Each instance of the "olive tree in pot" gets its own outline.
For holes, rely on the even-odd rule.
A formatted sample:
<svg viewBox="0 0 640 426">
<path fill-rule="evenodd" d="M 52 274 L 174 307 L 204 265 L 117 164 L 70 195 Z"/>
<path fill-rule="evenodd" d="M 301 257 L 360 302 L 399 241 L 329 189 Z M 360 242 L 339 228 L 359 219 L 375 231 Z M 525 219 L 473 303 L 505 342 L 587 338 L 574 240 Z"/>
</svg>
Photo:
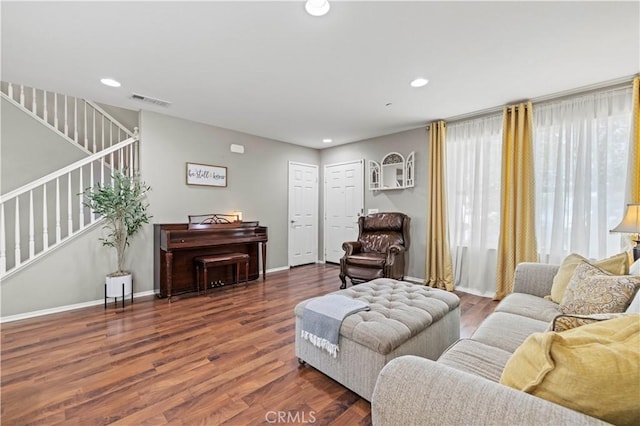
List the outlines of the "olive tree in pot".
<svg viewBox="0 0 640 426">
<path fill-rule="evenodd" d="M 147 211 L 149 206 L 146 200 L 146 193 L 151 189 L 137 175 L 132 177 L 116 169 L 112 176 L 112 183 L 103 184 L 99 182 L 88 188 L 82 193 L 85 197 L 84 205 L 103 218 L 105 222 L 103 229 L 108 230 L 108 235 L 101 239 L 103 246 L 114 247 L 117 257 L 117 270 L 107 275 L 106 280 L 106 297 L 115 297 L 127 295 L 132 293 L 132 273 L 125 270 L 125 252 L 130 240 L 151 218 Z"/>
</svg>

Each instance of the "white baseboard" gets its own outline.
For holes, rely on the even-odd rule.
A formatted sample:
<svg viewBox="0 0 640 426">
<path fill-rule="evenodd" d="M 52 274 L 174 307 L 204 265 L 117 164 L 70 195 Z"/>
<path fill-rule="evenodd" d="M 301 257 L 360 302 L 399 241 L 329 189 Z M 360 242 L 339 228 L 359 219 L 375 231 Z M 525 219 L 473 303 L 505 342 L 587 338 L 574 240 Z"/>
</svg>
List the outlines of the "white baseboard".
<svg viewBox="0 0 640 426">
<path fill-rule="evenodd" d="M 455 286 L 455 290 L 458 291 L 478 296 L 483 297 L 489 298 L 493 298 L 495 294 L 494 292 L 487 292 L 483 293 L 479 291 L 470 288 L 462 287 L 457 286 L 456 288 Z"/>
<path fill-rule="evenodd" d="M 284 267 L 280 267 L 268 269 L 266 271 L 267 274 L 280 271 L 287 270 L 291 268 L 288 266 L 282 266 Z"/>
<path fill-rule="evenodd" d="M 35 311 L 3 317 L 0 317 L 0 324 L 10 322 L 57 313 L 99 305 L 104 304 L 104 299 L 100 299 L 91 301 L 41 310 Z M 144 291 L 145 292 L 134 293 L 134 299 L 145 296 L 154 295 L 155 291 L 154 290 Z"/>
<path fill-rule="evenodd" d="M 405 276 L 404 279 L 404 281 L 410 282 L 416 284 L 424 284 L 424 278 L 413 277 L 409 276 Z"/>
</svg>

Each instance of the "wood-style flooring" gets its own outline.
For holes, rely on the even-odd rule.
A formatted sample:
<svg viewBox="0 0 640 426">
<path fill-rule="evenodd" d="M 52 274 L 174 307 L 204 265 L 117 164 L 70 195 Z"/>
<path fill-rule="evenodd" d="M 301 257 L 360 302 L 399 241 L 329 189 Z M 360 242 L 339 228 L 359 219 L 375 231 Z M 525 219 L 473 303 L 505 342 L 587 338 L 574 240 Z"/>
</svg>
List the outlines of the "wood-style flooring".
<svg viewBox="0 0 640 426">
<path fill-rule="evenodd" d="M 1 422 L 3 426 L 33 424 L 114 425 L 245 425 L 266 424 L 367 425 L 371 423 L 369 403 L 309 366 L 300 366 L 294 353 L 294 306 L 302 300 L 339 289 L 338 266 L 318 264 L 268 274 L 267 279 L 210 290 L 207 296 L 189 295 L 175 298 L 173 303 L 153 297 L 140 298 L 122 308 L 98 306 L 3 324 L 1 328 Z M 495 307 L 495 301 L 458 292 L 462 306 L 461 336 L 468 336 Z"/>
</svg>

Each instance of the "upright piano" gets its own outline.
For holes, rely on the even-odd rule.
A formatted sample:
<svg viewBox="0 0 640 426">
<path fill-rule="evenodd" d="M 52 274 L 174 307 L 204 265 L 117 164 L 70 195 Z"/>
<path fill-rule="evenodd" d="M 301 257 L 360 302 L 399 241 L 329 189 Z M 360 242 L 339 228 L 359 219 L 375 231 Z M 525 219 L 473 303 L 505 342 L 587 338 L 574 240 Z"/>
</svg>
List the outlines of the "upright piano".
<svg viewBox="0 0 640 426">
<path fill-rule="evenodd" d="M 193 227 L 188 223 L 166 224 L 154 224 L 154 287 L 159 297 L 163 298 L 197 290 L 194 271 L 193 259 L 198 256 L 213 255 L 231 253 L 246 253 L 250 256 L 249 269 L 249 280 L 256 280 L 259 276 L 259 253 L 258 246 L 261 245 L 262 268 L 263 280 L 265 279 L 266 263 L 267 227 L 259 225 L 257 221 L 239 222 L 209 224 L 205 226 Z M 232 282 L 233 268 L 221 268 L 210 268 L 209 275 L 213 281 Z"/>
</svg>

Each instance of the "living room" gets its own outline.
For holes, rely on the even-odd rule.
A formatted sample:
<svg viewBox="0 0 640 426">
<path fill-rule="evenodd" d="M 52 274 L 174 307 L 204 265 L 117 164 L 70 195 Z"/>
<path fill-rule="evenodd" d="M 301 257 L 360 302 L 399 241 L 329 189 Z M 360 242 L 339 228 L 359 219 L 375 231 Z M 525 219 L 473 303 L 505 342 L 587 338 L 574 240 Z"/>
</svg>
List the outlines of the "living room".
<svg viewBox="0 0 640 426">
<path fill-rule="evenodd" d="M 539 38 L 546 46 L 557 45 L 545 55 L 543 50 L 535 50 L 536 59 L 503 51 L 505 72 L 495 72 L 504 81 L 527 81 L 530 75 L 520 76 L 512 72 L 534 61 L 546 64 L 534 67 L 539 75 L 536 84 L 521 84 L 517 92 L 502 94 L 502 101 L 488 100 L 466 106 L 465 93 L 485 84 L 482 80 L 473 80 L 465 70 L 473 69 L 473 64 L 449 65 L 446 72 L 461 86 L 450 94 L 460 104 L 456 110 L 438 109 L 433 100 L 449 96 L 441 91 L 423 92 L 436 86 L 435 71 L 411 70 L 402 83 L 409 94 L 375 100 L 379 105 L 372 109 L 363 109 L 359 114 L 380 117 L 399 114 L 393 109 L 411 101 L 416 105 L 430 104 L 430 113 L 417 113 L 401 118 L 396 130 L 367 129 L 369 136 L 341 141 L 337 131 L 318 131 L 306 138 L 317 145 L 305 146 L 290 139 L 274 137 L 280 127 L 301 128 L 297 120 L 288 118 L 273 122 L 270 132 L 260 132 L 249 126 L 214 124 L 225 116 L 224 106 L 216 103 L 214 94 L 209 95 L 197 116 L 183 117 L 173 115 L 180 105 L 166 109 L 150 105 L 136 107 L 128 97 L 130 91 L 137 91 L 164 99 L 176 100 L 179 87 L 193 91 L 184 77 L 173 77 L 175 89 L 162 91 L 158 88 L 143 86 L 131 87 L 131 82 L 122 80 L 127 90 L 108 92 L 109 88 L 99 88 L 101 95 L 92 98 L 110 108 L 111 114 L 140 128 L 140 174 L 151 187 L 148 197 L 153 223 L 183 223 L 189 214 L 242 212 L 244 220 L 256 220 L 269 228 L 267 276 L 289 269 L 288 248 L 288 195 L 287 168 L 290 161 L 317 165 L 320 171 L 327 165 L 363 159 L 379 161 L 389 152 L 416 153 L 415 187 L 396 191 L 369 191 L 365 182 L 364 210 L 401 211 L 411 217 L 411 244 L 407 256 L 406 276 L 422 282 L 428 275 L 425 269 L 425 254 L 427 250 L 428 160 L 428 125 L 443 116 L 448 123 L 494 114 L 502 116 L 503 105 L 530 98 L 535 105 L 552 100 L 600 90 L 631 88 L 633 78 L 638 72 L 638 5 L 630 2 L 612 3 L 549 4 L 549 8 L 559 8 L 531 38 Z M 102 282 L 113 267 L 113 254 L 97 243 L 103 231 L 97 226 L 2 282 L 2 318 L 15 320 L 100 303 L 103 296 Z M 45 35 L 54 30 L 27 19 L 28 14 L 34 17 L 89 14 L 82 19 L 83 25 L 96 26 L 95 16 L 116 16 L 106 4 L 94 5 L 81 2 L 76 6 L 51 3 L 28 6 L 11 2 L 3 4 L 3 40 L 8 44 L 20 40 L 14 47 L 3 45 L 3 80 L 83 97 L 91 94 L 34 70 L 45 68 L 24 51 L 35 47 L 23 30 L 15 29 L 16 22 L 29 23 L 23 28 L 41 28 Z M 277 84 L 270 97 L 251 99 L 249 93 L 270 82 L 260 82 L 258 78 L 274 76 L 267 57 L 256 56 L 254 68 L 262 71 L 258 77 L 245 69 L 236 71 L 251 82 L 247 88 L 236 87 L 228 89 L 237 99 L 250 98 L 248 105 L 235 104 L 227 107 L 235 112 L 245 107 L 244 119 L 248 122 L 272 108 L 271 102 L 287 104 L 301 110 L 308 92 L 296 98 L 296 91 L 279 93 Z M 135 278 L 135 297 L 150 297 L 154 293 L 153 270 L 154 245 L 152 228 L 149 224 L 131 243 L 129 265 Z M 47 174 L 47 161 L 52 157 L 20 158 L 6 156 L 10 151 L 5 134 L 18 119 L 4 117 L 10 112 L 3 99 L 3 194 L 26 182 L 17 182 L 36 168 Z M 348 23 L 353 24 L 360 13 L 365 17 L 374 13 L 375 4 L 368 8 L 366 2 L 334 2 L 327 17 L 307 21 L 323 52 L 329 52 L 339 42 L 320 29 L 323 22 L 336 26 L 347 26 L 345 22 L 334 22 L 342 13 L 349 17 Z M 537 8 L 534 13 L 518 3 L 477 5 L 448 10 L 444 4 L 436 3 L 437 12 L 460 16 L 465 23 L 475 22 L 473 28 L 484 27 L 482 19 L 505 7 L 511 17 L 521 6 L 530 19 L 543 19 L 548 13 Z M 226 166 L 228 181 L 226 188 L 194 187 L 185 184 L 184 167 L 189 161 Z M 261 40 L 260 34 L 251 34 L 249 29 L 260 20 L 260 13 L 271 17 L 270 7 L 275 7 L 289 19 L 298 12 L 305 13 L 301 4 L 244 4 L 248 8 L 257 7 L 251 20 L 236 23 L 245 33 L 233 37 Z M 335 106 L 321 115 L 314 109 L 305 114 L 316 127 L 349 121 L 342 116 L 351 110 L 349 98 L 341 98 Z M 393 2 L 381 2 L 372 23 L 379 24 L 387 22 L 377 14 L 394 16 L 403 23 L 414 13 L 409 9 L 395 11 Z M 309 78 L 320 91 L 325 90 L 323 76 L 338 67 L 352 82 L 357 80 L 345 66 L 317 66 L 320 71 Z M 482 296 L 493 296 L 495 277 L 488 276 L 480 281 L 488 288 L 475 288 L 473 283 L 458 282 L 457 287 Z M 556 24 L 576 10 L 587 17 L 578 19 L 566 35 Z M 149 69 L 145 61 L 154 61 L 154 48 L 136 50 L 136 54 L 144 59 L 132 66 L 141 70 Z M 562 55 L 568 55 L 572 71 L 556 78 L 553 70 Z M 374 63 L 368 55 L 365 66 L 386 70 L 392 61 L 380 54 Z M 409 80 L 423 72 L 431 80 L 425 88 L 409 88 Z M 324 261 L 323 223 L 319 220 L 317 261 Z M 135 26 L 137 3 L 122 26 Z M 160 7 L 149 17 L 150 21 L 166 22 Z M 617 214 L 607 231 L 623 218 L 624 203 L 620 203 Z M 351 48 L 369 49 L 365 37 L 356 40 Z M 485 50 L 498 49 L 492 31 L 490 41 L 484 41 Z M 232 53 L 227 53 L 220 62 L 226 67 L 234 63 Z M 42 153 L 40 145 L 24 145 L 21 150 Z M 244 154 L 232 153 L 228 147 L 232 144 L 244 146 Z M 434 17 L 426 4 L 420 13 L 426 21 Z M 368 81 L 354 90 L 364 95 L 373 83 Z M 170 50 L 192 67 L 192 63 L 179 55 L 179 46 L 170 45 Z M 385 46 L 384 54 L 395 60 L 394 46 Z M 582 253 L 589 257 L 605 257 L 616 253 L 607 248 L 607 254 Z M 220 26 L 225 15 L 208 9 Z M 226 3 L 234 18 L 243 10 Z M 612 25 L 593 26 L 595 22 L 607 18 Z M 583 33 L 590 33 L 588 42 L 575 40 Z M 377 43 L 388 30 L 373 33 Z M 322 139 L 331 136 L 335 145 L 321 143 Z M 284 32 L 295 38 L 295 31 L 288 26 Z M 106 35 L 102 34 L 95 43 L 103 45 Z M 109 48 L 105 53 L 116 55 L 118 48 Z M 169 2 L 165 6 L 170 12 L 177 13 Z M 482 63 L 481 58 L 473 56 L 478 68 Z M 64 73 L 63 69 L 51 64 L 51 69 Z M 458 54 L 467 53 L 460 42 Z M 335 290 L 340 284 L 335 270 Z M 285 37 L 278 32 L 274 43 Z M 309 72 L 307 67 L 290 73 Z M 319 198 L 319 211 L 322 212 L 322 194 Z M 78 75 L 76 79 L 89 79 L 88 75 Z M 474 11 L 479 14 L 476 18 L 467 16 Z M 444 63 L 450 63 L 448 58 L 437 58 Z M 514 60 L 516 64 L 507 67 L 508 60 Z M 616 45 L 607 52 L 603 46 Z M 563 260 L 549 257 L 555 264 Z M 15 170 L 22 170 L 19 180 Z M 421 52 L 414 56 L 429 56 Z M 165 63 L 155 65 L 160 70 Z M 349 119 L 359 123 L 359 117 Z M 43 49 L 53 46 L 37 45 Z M 117 69 L 104 72 L 118 73 Z"/>
</svg>

